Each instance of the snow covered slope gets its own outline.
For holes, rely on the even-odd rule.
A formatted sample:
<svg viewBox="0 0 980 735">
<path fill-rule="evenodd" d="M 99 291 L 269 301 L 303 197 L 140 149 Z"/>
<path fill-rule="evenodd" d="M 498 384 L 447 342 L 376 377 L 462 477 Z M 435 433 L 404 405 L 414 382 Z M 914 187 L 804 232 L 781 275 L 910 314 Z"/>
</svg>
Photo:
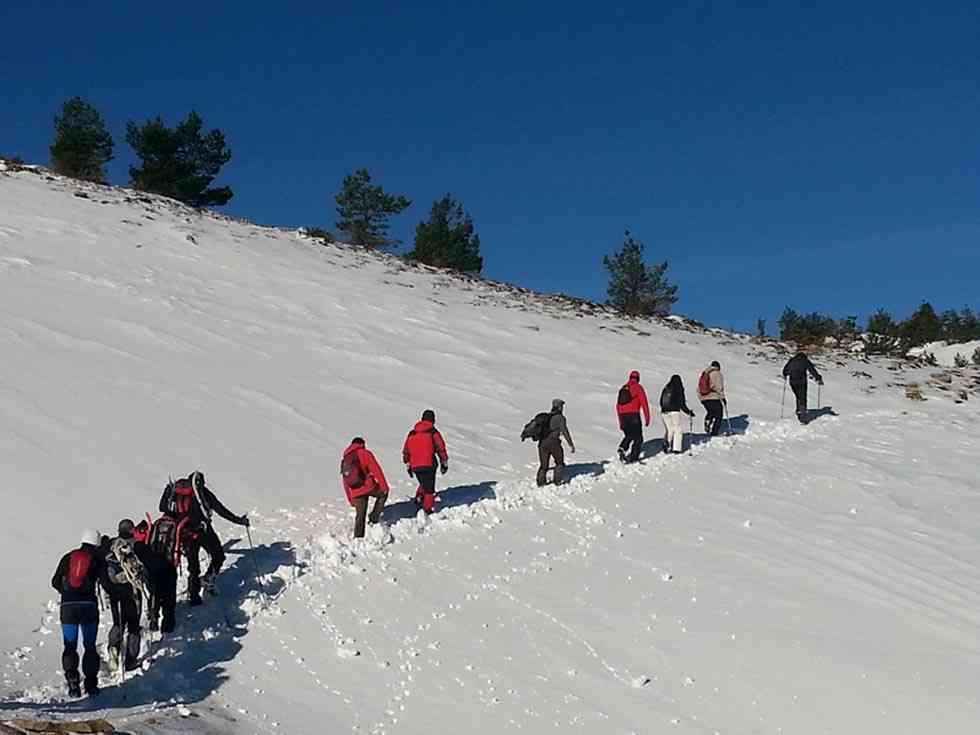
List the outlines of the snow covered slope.
<svg viewBox="0 0 980 735">
<path fill-rule="evenodd" d="M 971 733 L 980 719 L 976 682 L 980 673 L 980 497 L 976 401 L 907 400 L 889 363 L 823 362 L 825 411 L 807 428 L 780 419 L 781 355 L 741 339 L 616 318 L 403 265 L 396 260 L 308 242 L 297 235 L 192 212 L 165 200 L 23 172 L 0 175 L 0 461 L 5 483 L 2 546 L 6 591 L 0 639 L 4 652 L 1 711 L 71 717 L 101 709 L 132 732 L 542 733 Z M 93 702 L 63 702 L 51 571 L 85 525 L 111 529 L 119 518 L 153 510 L 166 477 L 200 468 L 231 509 L 254 518 L 255 554 L 232 526 L 218 525 L 231 550 L 218 601 L 192 613 L 181 606 L 179 635 L 149 647 L 146 670 Z M 612 406 L 629 369 L 639 369 L 653 398 L 671 373 L 680 373 L 693 396 L 699 370 L 713 358 L 726 368 L 734 437 L 695 441 L 689 456 L 656 456 L 628 469 L 609 461 L 619 437 Z M 387 529 L 356 545 L 349 538 L 351 518 L 338 486 L 338 454 L 354 434 L 365 435 L 395 484 Z M 439 513 L 421 523 L 406 500 L 415 488 L 400 466 L 400 443 L 423 408 L 435 408 L 452 456 Z M 534 447 L 516 438 L 524 421 L 562 396 L 579 452 L 570 456 L 572 483 L 559 489 L 532 486 Z M 256 566 L 263 576 L 265 600 L 251 582 Z M 647 436 L 654 451 L 660 417 Z"/>
</svg>

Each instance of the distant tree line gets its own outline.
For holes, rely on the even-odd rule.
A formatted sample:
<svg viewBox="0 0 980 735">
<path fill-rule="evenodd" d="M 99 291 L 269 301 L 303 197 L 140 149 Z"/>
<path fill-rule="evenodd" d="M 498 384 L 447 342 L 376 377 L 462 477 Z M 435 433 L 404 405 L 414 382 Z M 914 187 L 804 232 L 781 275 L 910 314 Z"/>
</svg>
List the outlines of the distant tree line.
<svg viewBox="0 0 980 735">
<path fill-rule="evenodd" d="M 938 314 L 930 303 L 926 302 L 916 309 L 914 313 L 906 319 L 898 321 L 886 310 L 880 309 L 871 316 L 862 330 L 855 316 L 838 319 L 815 312 L 808 314 L 800 314 L 787 306 L 779 321 L 780 339 L 801 343 L 820 343 L 831 337 L 844 340 L 856 338 L 860 334 L 866 334 L 866 350 L 872 354 L 903 354 L 911 348 L 938 341 L 961 343 L 980 339 L 980 316 L 968 307 L 958 311 L 950 309 Z"/>
<path fill-rule="evenodd" d="M 205 130 L 203 118 L 192 110 L 185 119 L 170 127 L 158 116 L 141 123 L 129 121 L 126 128 L 126 140 L 139 162 L 129 168 L 129 185 L 138 190 L 163 195 L 197 208 L 226 205 L 235 195 L 229 186 L 211 186 L 233 155 L 220 129 Z M 77 96 L 65 101 L 55 120 L 54 140 L 50 148 L 51 166 L 57 173 L 85 181 L 107 183 L 106 165 L 113 159 L 114 141 L 101 115 L 93 105 Z M 471 217 L 450 193 L 433 202 L 428 218 L 417 225 L 414 247 L 406 256 L 410 260 L 467 273 L 481 274 L 484 262 L 480 250 L 480 238 Z M 335 199 L 337 218 L 335 226 L 347 243 L 368 248 L 383 248 L 397 245 L 398 241 L 389 236 L 390 219 L 412 205 L 408 197 L 389 193 L 373 181 L 367 169 L 358 169 L 344 178 Z M 321 227 L 309 227 L 306 232 L 312 237 L 324 241 L 336 241 L 334 234 Z"/>
</svg>

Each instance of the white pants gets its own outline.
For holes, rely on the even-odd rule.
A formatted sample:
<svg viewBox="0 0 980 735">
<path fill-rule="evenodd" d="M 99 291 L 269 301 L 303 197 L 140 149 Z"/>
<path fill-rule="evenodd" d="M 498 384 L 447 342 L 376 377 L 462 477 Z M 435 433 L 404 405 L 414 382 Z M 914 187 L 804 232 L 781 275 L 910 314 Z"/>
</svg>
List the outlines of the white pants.
<svg viewBox="0 0 980 735">
<path fill-rule="evenodd" d="M 666 446 L 676 452 L 682 452 L 684 448 L 684 440 L 683 421 L 684 415 L 681 411 L 662 413 L 663 422 L 666 430 Z"/>
</svg>

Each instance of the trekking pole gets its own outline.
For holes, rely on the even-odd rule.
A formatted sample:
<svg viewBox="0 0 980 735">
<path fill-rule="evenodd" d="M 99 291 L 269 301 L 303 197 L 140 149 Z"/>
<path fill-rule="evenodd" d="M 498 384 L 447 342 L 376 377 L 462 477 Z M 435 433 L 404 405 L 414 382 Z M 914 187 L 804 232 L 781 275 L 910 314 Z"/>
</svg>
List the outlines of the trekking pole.
<svg viewBox="0 0 980 735">
<path fill-rule="evenodd" d="M 818 382 L 818 411 L 822 409 L 821 392 L 822 386 L 822 382 Z"/>
<path fill-rule="evenodd" d="M 730 417 L 727 406 L 727 401 L 723 404 L 725 413 L 726 420 L 728 427 L 728 436 L 731 436 L 733 432 L 731 424 Z"/>
<path fill-rule="evenodd" d="M 784 381 L 782 391 L 781 405 L 780 416 L 781 421 L 784 417 L 784 411 L 785 399 L 787 380 L 784 375 Z"/>
<path fill-rule="evenodd" d="M 251 538 L 250 527 L 246 525 L 246 531 L 250 549 L 250 556 L 252 557 L 255 580 L 260 596 L 265 604 L 267 600 L 261 581 L 257 561 L 255 558 L 255 549 Z"/>
</svg>

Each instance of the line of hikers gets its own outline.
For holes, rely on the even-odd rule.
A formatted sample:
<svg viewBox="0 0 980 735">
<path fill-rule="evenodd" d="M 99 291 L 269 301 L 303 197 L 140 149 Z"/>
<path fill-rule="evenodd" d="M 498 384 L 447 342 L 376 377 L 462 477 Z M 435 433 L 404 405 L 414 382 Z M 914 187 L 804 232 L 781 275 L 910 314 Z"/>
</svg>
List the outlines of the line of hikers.
<svg viewBox="0 0 980 735">
<path fill-rule="evenodd" d="M 206 485 L 203 473 L 197 472 L 166 485 L 159 503 L 160 517 L 155 521 L 122 519 L 114 539 L 91 530 L 84 531 L 80 547 L 69 552 L 60 560 L 51 584 L 61 595 L 61 619 L 64 643 L 63 666 L 70 696 L 82 695 L 77 642 L 81 636 L 85 652 L 81 662 L 86 694 L 97 695 L 100 660 L 96 645 L 99 617 L 99 586 L 108 596 L 113 623 L 107 648 L 123 672 L 137 667 L 140 650 L 143 600 L 147 599 L 148 628 L 165 633 L 174 631 L 177 579 L 182 557 L 187 560 L 189 605 L 202 605 L 201 591 L 215 593 L 215 579 L 226 557 L 213 523 L 213 514 L 247 528 L 250 524 L 247 515 L 238 516 L 229 511 Z M 340 469 L 344 492 L 355 511 L 354 538 L 364 537 L 366 524 L 379 524 L 390 490 L 384 471 L 362 437 L 355 437 L 342 455 Z M 435 512 L 437 473 L 445 474 L 450 466 L 446 442 L 435 425 L 435 411 L 426 409 L 405 439 L 401 455 L 408 474 L 419 483 L 413 502 L 425 515 Z M 556 485 L 564 484 L 564 439 L 573 455 L 576 449 L 564 415 L 565 401 L 555 398 L 550 411 L 537 414 L 524 428 L 520 439 L 537 441 L 539 464 L 536 479 L 538 486 L 546 486 L 549 470 Z M 649 402 L 638 371 L 633 370 L 617 394 L 615 410 L 623 437 L 617 453 L 623 463 L 639 462 L 644 441 L 643 428 L 652 422 Z M 684 414 L 693 422 L 694 412 L 688 407 L 682 379 L 675 373 L 661 391 L 659 404 L 665 431 L 664 452 L 684 452 Z M 718 436 L 727 412 L 725 383 L 720 364 L 715 360 L 699 375 L 698 396 L 705 410 L 705 434 Z M 787 362 L 782 373 L 796 395 L 798 420 L 806 422 L 808 374 L 822 386 L 822 378 L 807 356 L 801 351 Z M 202 579 L 199 554 L 204 548 L 211 560 Z"/>
<path fill-rule="evenodd" d="M 195 472 L 185 478 L 168 482 L 160 498 L 159 510 L 162 514 L 155 522 L 148 517 L 137 523 L 127 517 L 119 522 L 115 539 L 91 529 L 83 532 L 80 546 L 66 553 L 59 562 L 51 581 L 52 587 L 61 594 L 60 618 L 64 644 L 62 664 L 70 697 L 81 697 L 83 683 L 86 694 L 93 696 L 99 693 L 98 677 L 102 661 L 96 646 L 103 592 L 107 599 L 113 623 L 106 646 L 111 660 L 122 673 L 138 668 L 142 639 L 142 620 L 145 602 L 148 629 L 166 634 L 173 632 L 176 625 L 177 582 L 182 558 L 187 560 L 189 605 L 203 604 L 201 589 L 216 595 L 215 579 L 225 561 L 225 552 L 213 526 L 213 513 L 237 525 L 250 526 L 247 515 L 238 516 L 230 512 L 207 487 L 203 473 Z M 210 557 L 209 567 L 202 580 L 199 554 L 202 547 Z M 83 645 L 80 675 L 78 649 L 79 637 Z"/>
<path fill-rule="evenodd" d="M 379 524 L 391 488 L 374 453 L 369 450 L 363 437 L 355 437 L 343 453 L 340 468 L 345 495 L 355 510 L 354 538 L 364 537 L 366 523 Z M 416 505 L 427 514 L 434 512 L 436 500 L 435 486 L 437 469 L 444 474 L 448 471 L 448 455 L 445 440 L 435 426 L 435 412 L 428 408 L 406 438 L 403 450 L 403 459 L 409 474 L 419 482 L 415 498 Z M 546 486 L 549 470 L 556 485 L 563 484 L 565 464 L 563 439 L 573 454 L 576 450 L 564 413 L 565 401 L 557 397 L 552 402 L 551 410 L 538 414 L 526 424 L 521 434 L 521 441 L 531 439 L 537 443 L 539 463 L 536 479 L 538 486 Z M 650 426 L 651 412 L 646 392 L 640 381 L 640 373 L 634 369 L 618 392 L 615 408 L 623 438 L 618 448 L 619 459 L 626 464 L 640 461 L 644 441 L 643 428 Z M 684 414 L 693 421 L 694 413 L 687 405 L 685 391 L 681 376 L 674 374 L 662 390 L 659 403 L 665 431 L 664 448 L 665 453 L 684 453 Z M 705 410 L 704 432 L 710 437 L 719 435 L 727 414 L 727 401 L 724 378 L 719 361 L 714 361 L 698 376 L 698 397 Z M 783 373 L 797 397 L 797 417 L 805 423 L 807 411 L 807 374 L 822 385 L 822 378 L 804 352 L 800 351 L 785 364 Z M 369 514 L 367 505 L 373 497 L 374 503 Z"/>
</svg>

